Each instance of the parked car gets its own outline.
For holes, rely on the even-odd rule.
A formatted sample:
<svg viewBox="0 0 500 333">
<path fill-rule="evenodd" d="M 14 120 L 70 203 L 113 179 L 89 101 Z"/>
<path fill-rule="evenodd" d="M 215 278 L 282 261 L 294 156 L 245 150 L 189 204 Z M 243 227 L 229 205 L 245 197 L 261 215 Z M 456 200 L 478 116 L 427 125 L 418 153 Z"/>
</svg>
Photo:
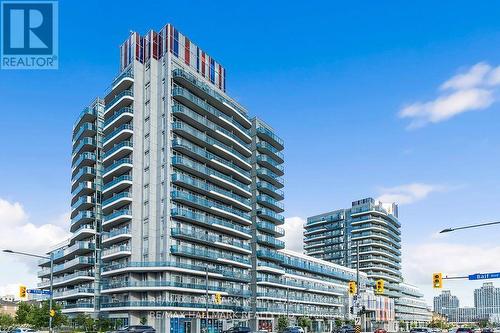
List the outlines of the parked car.
<svg viewBox="0 0 500 333">
<path fill-rule="evenodd" d="M 115 332 L 118 333 L 156 333 L 156 331 L 152 326 L 140 325 L 131 325 L 117 331 Z"/>
<path fill-rule="evenodd" d="M 481 331 L 481 333 L 494 333 L 494 332 L 492 328 L 483 328 Z"/>
<path fill-rule="evenodd" d="M 471 328 L 461 327 L 456 330 L 456 333 L 474 333 L 474 329 Z"/>
<path fill-rule="evenodd" d="M 290 326 L 292 327 L 288 327 L 282 332 L 285 333 L 304 333 L 304 331 L 301 327 L 297 326 Z"/>
<path fill-rule="evenodd" d="M 384 329 L 382 328 L 378 328 L 373 332 L 376 333 L 386 333 L 388 332 Z"/>
<path fill-rule="evenodd" d="M 249 327 L 239 326 L 237 327 L 232 327 L 222 333 L 250 333 L 251 331 Z"/>
<path fill-rule="evenodd" d="M 334 333 L 355 333 L 355 328 L 349 325 L 345 325 L 341 327 L 334 330 Z"/>
<path fill-rule="evenodd" d="M 10 331 L 10 333 L 40 333 L 37 330 L 29 328 L 15 328 Z"/>
<path fill-rule="evenodd" d="M 425 327 L 420 327 L 418 328 L 412 328 L 410 331 L 410 333 L 432 333 L 430 329 Z"/>
</svg>

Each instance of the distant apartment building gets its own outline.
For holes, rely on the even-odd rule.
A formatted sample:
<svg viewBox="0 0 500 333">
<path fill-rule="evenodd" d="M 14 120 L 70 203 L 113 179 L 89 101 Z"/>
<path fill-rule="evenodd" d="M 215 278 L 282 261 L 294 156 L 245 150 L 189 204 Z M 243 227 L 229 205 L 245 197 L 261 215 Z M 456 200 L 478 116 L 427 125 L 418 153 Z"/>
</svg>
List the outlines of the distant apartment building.
<svg viewBox="0 0 500 333">
<path fill-rule="evenodd" d="M 440 295 L 434 297 L 433 302 L 433 308 L 436 313 L 449 317 L 452 312 L 459 308 L 459 300 L 457 296 L 451 294 L 450 290 L 443 290 Z"/>
<path fill-rule="evenodd" d="M 385 283 L 385 289 L 384 296 L 395 303 L 395 318 L 408 323 L 412 322 L 424 324 L 430 321 L 430 313 L 422 311 L 423 302 L 421 294 L 416 287 L 402 284 L 401 263 L 401 240 L 400 223 L 398 219 L 398 207 L 395 203 L 388 204 L 377 202 L 372 197 L 352 202 L 352 207 L 341 209 L 309 217 L 305 226 L 304 237 L 304 247 L 306 254 L 355 269 L 359 267 L 360 271 L 366 273 L 372 287 L 376 280 L 382 279 Z M 359 247 L 359 264 L 357 250 Z"/>
<path fill-rule="evenodd" d="M 478 318 L 476 308 L 472 307 L 458 307 L 460 308 L 456 308 L 449 310 L 448 319 L 448 321 L 453 323 L 460 324 L 470 323 L 477 322 Z"/>
<path fill-rule="evenodd" d="M 489 282 L 488 283 L 484 283 L 482 287 L 474 290 L 474 305 L 478 318 L 488 320 L 492 315 L 496 315 L 500 314 L 500 288 L 494 287 L 493 283 Z"/>
<path fill-rule="evenodd" d="M 120 72 L 102 98 L 97 98 L 79 114 L 73 128 L 70 240 L 50 254 L 54 257 L 54 298 L 71 318 L 81 313 L 105 317 L 120 325 L 135 324 L 145 320 L 160 332 L 180 333 L 199 332 L 208 328 L 213 332 L 221 332 L 228 323 L 246 323 L 255 330 L 277 331 L 277 316 L 289 315 L 293 321 L 301 314 L 313 318 L 313 332 L 331 331 L 335 318 L 347 317 L 347 283 L 355 278 L 355 269 L 285 250 L 283 223 L 283 141 L 264 120 L 249 116 L 247 110 L 226 94 L 226 69 L 169 23 L 159 32 L 152 31 L 142 36 L 134 31 L 120 48 Z M 40 288 L 48 288 L 50 271 L 48 260 L 41 260 Z M 368 282 L 368 271 L 360 276 L 363 288 Z M 217 293 L 222 302 L 215 302 Z M 382 311 L 380 316 L 391 317 Z"/>
</svg>

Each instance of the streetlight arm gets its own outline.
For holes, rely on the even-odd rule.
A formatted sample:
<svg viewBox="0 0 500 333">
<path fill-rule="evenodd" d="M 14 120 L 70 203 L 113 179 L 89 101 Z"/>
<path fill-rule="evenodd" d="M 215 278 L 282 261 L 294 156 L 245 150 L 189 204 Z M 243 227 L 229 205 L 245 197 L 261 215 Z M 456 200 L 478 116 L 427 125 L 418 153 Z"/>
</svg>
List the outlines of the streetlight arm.
<svg viewBox="0 0 500 333">
<path fill-rule="evenodd" d="M 29 253 L 23 252 L 14 251 L 9 249 L 5 249 L 1 252 L 13 254 L 17 254 L 26 256 L 35 257 L 43 259 L 47 259 L 49 260 L 52 258 L 49 256 L 43 256 Z"/>
<path fill-rule="evenodd" d="M 496 222 L 491 222 L 478 224 L 465 226 L 452 228 L 447 228 L 440 231 L 440 233 L 446 233 L 458 230 L 473 228 L 486 226 L 500 224 L 500 221 L 494 221 Z"/>
</svg>

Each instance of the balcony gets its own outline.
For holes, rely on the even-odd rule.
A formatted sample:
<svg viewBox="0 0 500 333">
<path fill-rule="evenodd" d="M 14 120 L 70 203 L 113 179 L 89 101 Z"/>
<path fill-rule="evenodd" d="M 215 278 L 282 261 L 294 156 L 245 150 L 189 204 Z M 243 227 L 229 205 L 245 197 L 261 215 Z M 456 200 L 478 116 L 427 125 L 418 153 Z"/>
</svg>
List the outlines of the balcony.
<svg viewBox="0 0 500 333">
<path fill-rule="evenodd" d="M 268 222 L 258 221 L 256 226 L 258 230 L 274 235 L 276 237 L 282 237 L 286 234 L 283 228 L 278 227 L 273 224 Z"/>
<path fill-rule="evenodd" d="M 133 108 L 129 107 L 124 107 L 115 112 L 112 116 L 105 120 L 103 126 L 103 130 L 106 134 L 112 126 L 117 127 L 123 124 L 132 122 L 133 116 Z"/>
<path fill-rule="evenodd" d="M 251 197 L 251 193 L 249 191 L 249 186 L 240 182 L 237 180 L 231 177 L 211 168 L 187 158 L 179 156 L 172 156 L 172 164 L 178 168 L 194 174 L 199 177 L 205 179 L 209 180 L 214 183 L 222 187 L 227 188 L 236 193 L 242 196 Z"/>
<path fill-rule="evenodd" d="M 104 261 L 116 260 L 117 259 L 129 256 L 131 256 L 131 248 L 129 244 L 123 244 L 125 245 L 114 246 L 103 250 L 101 255 L 101 259 Z"/>
<path fill-rule="evenodd" d="M 93 197 L 89 196 L 82 196 L 71 206 L 72 210 L 71 215 L 72 217 L 76 216 L 76 213 L 81 210 L 88 210 L 95 206 L 96 201 Z"/>
<path fill-rule="evenodd" d="M 258 155 L 257 158 L 257 162 L 262 166 L 269 169 L 273 172 L 279 176 L 283 176 L 284 174 L 284 166 L 279 163 L 272 158 L 266 155 Z"/>
<path fill-rule="evenodd" d="M 204 148 L 215 153 L 220 156 L 223 156 L 226 160 L 231 161 L 236 165 L 245 170 L 251 170 L 251 166 L 248 162 L 248 157 L 243 155 L 232 147 L 225 144 L 211 137 L 191 126 L 185 123 L 177 121 L 172 124 L 173 131 Z"/>
<path fill-rule="evenodd" d="M 60 274 L 65 272 L 77 270 L 81 270 L 82 268 L 87 267 L 94 266 L 95 262 L 94 258 L 90 257 L 78 257 L 62 264 L 56 265 L 53 267 L 54 274 Z M 38 272 L 38 277 L 46 277 L 50 276 L 50 269 L 46 268 Z"/>
<path fill-rule="evenodd" d="M 73 134 L 73 143 L 74 143 L 79 139 L 82 137 L 92 137 L 96 135 L 97 133 L 97 128 L 94 124 L 89 122 L 85 122 L 80 125 L 77 132 Z"/>
<path fill-rule="evenodd" d="M 239 222 L 246 225 L 251 225 L 250 215 L 239 210 L 226 206 L 214 201 L 209 200 L 199 196 L 193 195 L 187 192 L 175 191 L 171 191 L 171 198 L 176 201 L 186 204 L 211 213 L 217 215 Z"/>
<path fill-rule="evenodd" d="M 278 149 L 272 145 L 264 141 L 258 141 L 256 145 L 257 149 L 260 153 L 266 154 L 273 158 L 275 160 L 280 163 L 284 163 L 284 157 L 282 152 Z"/>
<path fill-rule="evenodd" d="M 256 269 L 258 272 L 264 272 L 274 274 L 284 275 L 286 273 L 283 267 L 282 267 L 278 264 L 270 262 L 261 261 L 259 260 L 257 264 Z"/>
<path fill-rule="evenodd" d="M 226 264 L 244 268 L 251 268 L 251 264 L 250 260 L 246 257 L 240 256 L 235 255 L 224 251 L 218 252 L 202 248 L 197 248 L 189 246 L 172 245 L 170 249 L 171 253 L 175 255 L 179 255 L 197 259 L 208 260 L 215 262 L 222 263 L 226 263 Z"/>
<path fill-rule="evenodd" d="M 251 250 L 250 245 L 242 241 L 240 241 L 231 237 L 206 234 L 196 230 L 185 228 L 171 228 L 171 236 L 175 238 L 182 239 L 195 242 L 202 244 L 245 254 L 250 254 Z"/>
<path fill-rule="evenodd" d="M 110 117 L 113 113 L 115 111 L 125 107 L 130 107 L 134 100 L 134 95 L 132 90 L 124 90 L 113 97 L 110 101 L 106 103 L 105 111 L 104 112 L 104 116 L 106 119 Z"/>
<path fill-rule="evenodd" d="M 88 122 L 92 123 L 96 120 L 97 116 L 97 111 L 93 108 L 85 107 L 82 111 L 77 118 L 76 122 L 74 124 L 73 128 L 73 132 L 82 124 Z"/>
<path fill-rule="evenodd" d="M 76 288 L 74 289 L 66 290 L 64 291 L 54 292 L 53 296 L 54 300 L 71 299 L 77 299 L 85 297 L 94 297 L 95 293 L 95 290 L 91 288 Z"/>
<path fill-rule="evenodd" d="M 94 310 L 94 305 L 93 303 L 89 303 L 77 302 L 78 303 L 67 304 L 63 304 L 61 312 L 64 313 L 87 312 L 93 312 Z"/>
<path fill-rule="evenodd" d="M 204 149 L 192 144 L 188 141 L 183 139 L 177 139 L 173 140 L 172 144 L 172 148 L 194 159 L 199 161 L 204 164 L 207 164 L 211 167 L 218 170 L 223 172 L 228 173 L 237 180 L 246 184 L 251 184 L 250 172 L 239 167 L 233 163 L 218 156 Z"/>
<path fill-rule="evenodd" d="M 126 70 L 126 71 L 120 74 L 114 79 L 110 89 L 107 93 L 106 95 L 107 95 L 105 100 L 106 104 L 109 104 L 109 100 L 118 92 L 126 89 L 130 89 L 134 82 L 134 76 L 132 71 L 130 70 Z"/>
<path fill-rule="evenodd" d="M 401 251 L 398 249 L 401 247 L 395 246 L 385 241 L 375 240 L 377 239 L 365 239 L 361 241 L 356 242 L 360 245 L 360 252 L 362 252 L 366 246 L 373 246 L 386 249 L 394 253 L 398 256 L 401 256 Z M 353 242 L 351 247 L 353 248 L 357 245 L 355 244 L 357 243 Z"/>
<path fill-rule="evenodd" d="M 96 216 L 93 211 L 80 211 L 77 215 L 71 218 L 71 232 L 75 232 L 73 231 L 77 229 L 83 224 L 89 224 L 95 221 L 96 217 Z"/>
<path fill-rule="evenodd" d="M 264 180 L 278 188 L 282 188 L 284 187 L 284 183 L 283 178 L 279 177 L 278 175 L 267 169 L 263 168 L 258 168 L 256 173 L 258 177 Z"/>
<path fill-rule="evenodd" d="M 225 203 L 225 204 L 237 206 L 240 209 L 247 211 L 251 210 L 250 204 L 250 200 L 242 197 L 230 191 L 215 186 L 210 183 L 196 179 L 190 177 L 184 174 L 173 173 L 172 178 L 172 182 L 177 185 L 185 187 L 191 190 L 199 193 L 213 198 Z"/>
<path fill-rule="evenodd" d="M 102 209 L 104 214 L 108 214 L 110 211 L 117 210 L 122 207 L 128 205 L 132 204 L 132 193 L 128 192 L 121 192 L 102 202 Z"/>
<path fill-rule="evenodd" d="M 133 142 L 131 141 L 123 141 L 109 148 L 109 150 L 105 151 L 102 156 L 103 162 L 105 163 L 110 160 L 112 159 L 116 160 L 124 158 L 130 155 L 133 151 Z"/>
<path fill-rule="evenodd" d="M 276 249 L 284 249 L 285 247 L 285 243 L 282 241 L 275 238 L 271 236 L 262 235 L 258 235 L 257 238 L 257 242 L 264 245 L 275 248 Z"/>
<path fill-rule="evenodd" d="M 271 130 L 261 126 L 256 127 L 257 134 L 258 136 L 269 143 L 273 146 L 279 150 L 283 150 L 284 148 L 284 141 L 271 131 Z"/>
<path fill-rule="evenodd" d="M 262 193 L 266 194 L 270 196 L 276 200 L 283 200 L 284 198 L 284 192 L 271 184 L 264 181 L 259 181 L 261 182 L 257 182 L 256 186 L 258 191 Z"/>
<path fill-rule="evenodd" d="M 103 195 L 106 195 L 112 192 L 120 192 L 132 186 L 132 176 L 128 175 L 123 175 L 118 177 L 117 177 L 105 184 L 104 183 Z"/>
<path fill-rule="evenodd" d="M 210 227 L 215 230 L 247 239 L 251 239 L 251 231 L 249 227 L 245 227 L 237 224 L 232 223 L 228 221 L 211 217 L 198 213 L 189 210 L 177 208 L 173 208 L 171 211 L 171 215 L 173 218 L 185 221 L 199 225 L 205 227 Z"/>
<path fill-rule="evenodd" d="M 263 208 L 258 208 L 257 211 L 257 216 L 259 216 L 259 217 L 275 223 L 275 224 L 280 225 L 284 224 L 285 219 L 282 215 L 278 214 L 273 211 L 269 209 Z"/>
<path fill-rule="evenodd" d="M 72 179 L 72 186 L 83 181 L 90 181 L 95 179 L 97 172 L 98 171 L 94 168 L 90 167 L 83 167 L 79 169 L 79 170 L 76 174 Z"/>
<path fill-rule="evenodd" d="M 74 146 L 72 153 L 73 157 L 73 159 L 79 154 L 83 152 L 92 152 L 96 149 L 97 145 L 97 141 L 95 139 L 86 137 L 80 140 Z"/>
<path fill-rule="evenodd" d="M 172 112 L 180 119 L 186 123 L 205 132 L 209 132 L 212 136 L 230 146 L 232 146 L 242 154 L 249 157 L 252 155 L 251 151 L 248 147 L 249 143 L 245 142 L 232 132 L 216 124 L 205 117 L 202 116 L 198 113 L 191 110 L 187 107 L 175 101 L 172 107 Z"/>
<path fill-rule="evenodd" d="M 91 271 L 76 271 L 74 273 L 56 277 L 53 280 L 53 287 L 59 287 L 69 285 L 74 285 L 82 283 L 87 283 L 91 282 L 95 280 L 95 274 Z M 36 285 L 40 288 L 50 288 L 50 280 L 46 280 L 41 282 Z"/>
<path fill-rule="evenodd" d="M 203 310 L 206 306 L 204 302 L 198 303 L 179 302 L 163 301 L 125 301 L 123 302 L 101 303 L 101 310 L 108 311 L 115 311 L 134 310 L 138 309 L 142 311 L 153 310 L 170 310 L 175 311 L 179 308 L 193 308 Z M 228 310 L 226 311 L 241 312 L 248 311 L 251 310 L 247 307 L 236 306 L 227 304 L 221 304 L 209 303 L 208 305 L 209 309 Z"/>
<path fill-rule="evenodd" d="M 95 165 L 96 161 L 96 156 L 94 153 L 86 152 L 79 155 L 78 159 L 76 159 L 72 166 L 73 175 L 71 176 L 74 176 L 75 171 L 77 171 L 79 167 L 91 167 Z"/>
<path fill-rule="evenodd" d="M 95 193 L 96 189 L 100 189 L 94 182 L 90 181 L 84 181 L 77 184 L 79 185 L 72 191 L 73 200 L 76 197 L 83 195 L 91 195 Z"/>
<path fill-rule="evenodd" d="M 104 137 L 103 142 L 103 149 L 106 151 L 111 147 L 122 141 L 127 139 L 128 141 L 133 134 L 133 125 L 129 124 L 123 124 L 114 129 L 114 130 Z"/>
<path fill-rule="evenodd" d="M 260 258 L 280 263 L 285 261 L 285 256 L 277 251 L 265 249 L 261 248 L 263 249 L 258 249 L 256 253 L 258 258 Z"/>
<path fill-rule="evenodd" d="M 131 232 L 129 228 L 130 227 L 122 227 L 124 228 L 117 229 L 113 229 L 108 232 L 104 232 L 102 235 L 102 244 L 108 246 L 115 243 L 123 242 L 132 238 Z"/>
<path fill-rule="evenodd" d="M 111 177 L 121 175 L 126 172 L 130 171 L 133 167 L 133 163 L 132 159 L 128 158 L 123 158 L 119 160 L 117 160 L 110 165 L 104 169 L 103 173 L 104 183 L 108 182 Z"/>
<path fill-rule="evenodd" d="M 122 224 L 122 223 L 126 222 L 131 221 L 132 217 L 132 211 L 128 209 L 122 209 L 124 210 L 119 210 L 105 216 L 102 223 L 102 227 L 110 228 L 116 225 Z"/>
<path fill-rule="evenodd" d="M 186 89 L 179 87 L 174 87 L 172 90 L 173 97 L 183 104 L 207 117 L 211 120 L 218 123 L 221 126 L 228 126 L 243 140 L 249 143 L 251 142 L 251 138 L 248 134 L 248 129 L 244 127 L 236 120 L 211 105 L 204 100 L 196 96 Z"/>
<path fill-rule="evenodd" d="M 53 257 L 53 261 L 55 264 L 59 263 L 65 259 L 69 257 L 76 256 L 81 256 L 84 254 L 92 252 L 95 250 L 95 243 L 91 242 L 80 241 L 75 243 L 75 244 L 64 249 L 57 250 L 52 253 Z M 50 264 L 50 260 L 44 259 L 42 260 L 46 260 L 46 264 Z"/>
<path fill-rule="evenodd" d="M 256 199 L 259 204 L 268 208 L 269 208 L 275 212 L 280 213 L 284 211 L 284 207 L 283 203 L 280 202 L 269 196 L 265 194 L 259 194 L 261 195 L 257 195 Z"/>
<path fill-rule="evenodd" d="M 199 80 L 193 75 L 181 69 L 174 69 L 172 73 L 173 77 L 184 85 L 195 91 L 198 95 L 202 96 L 202 99 L 209 100 L 212 104 L 217 105 L 217 108 L 223 110 L 226 115 L 232 119 L 235 119 L 240 126 L 244 128 L 251 128 L 251 123 L 246 114 L 246 111 L 232 101 L 223 96 L 216 91 L 212 89 L 203 82 Z"/>
<path fill-rule="evenodd" d="M 81 225 L 76 229 L 72 231 L 71 240 L 72 241 L 80 241 L 80 240 L 92 237 L 96 235 L 96 231 L 94 225 L 90 224 L 83 224 L 85 225 Z"/>
</svg>

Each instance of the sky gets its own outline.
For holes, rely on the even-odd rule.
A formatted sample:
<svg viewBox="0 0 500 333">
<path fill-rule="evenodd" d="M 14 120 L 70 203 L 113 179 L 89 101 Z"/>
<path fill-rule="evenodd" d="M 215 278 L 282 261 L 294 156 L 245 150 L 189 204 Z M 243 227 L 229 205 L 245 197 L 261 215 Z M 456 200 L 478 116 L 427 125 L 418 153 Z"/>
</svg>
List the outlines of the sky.
<svg viewBox="0 0 500 333">
<path fill-rule="evenodd" d="M 0 247 L 42 252 L 65 239 L 69 230 L 71 129 L 78 114 L 95 96 L 102 96 L 119 69 L 118 48 L 132 30 L 144 33 L 171 23 L 227 68 L 227 92 L 254 114 L 268 122 L 285 141 L 285 210 L 288 248 L 301 251 L 302 225 L 307 217 L 327 211 L 349 207 L 352 201 L 367 197 L 399 202 L 403 241 L 403 269 L 405 281 L 421 287 L 429 304 L 437 292 L 431 289 L 431 273 L 442 272 L 451 276 L 500 271 L 497 260 L 500 256 L 499 226 L 442 235 L 436 233 L 445 227 L 498 220 L 500 213 L 500 132 L 497 127 L 500 122 L 500 36 L 499 3 L 494 1 L 420 1 L 416 2 L 382 1 L 370 2 L 300 1 L 217 1 L 206 3 L 195 1 L 64 1 L 59 2 L 59 70 L 0 71 L 0 224 Z M 19 283 L 36 284 L 36 261 L 0 254 L 0 293 L 13 293 Z M 481 284 L 463 281 L 445 282 L 445 287 L 460 297 L 462 305 L 473 305 L 472 291 Z"/>
</svg>

